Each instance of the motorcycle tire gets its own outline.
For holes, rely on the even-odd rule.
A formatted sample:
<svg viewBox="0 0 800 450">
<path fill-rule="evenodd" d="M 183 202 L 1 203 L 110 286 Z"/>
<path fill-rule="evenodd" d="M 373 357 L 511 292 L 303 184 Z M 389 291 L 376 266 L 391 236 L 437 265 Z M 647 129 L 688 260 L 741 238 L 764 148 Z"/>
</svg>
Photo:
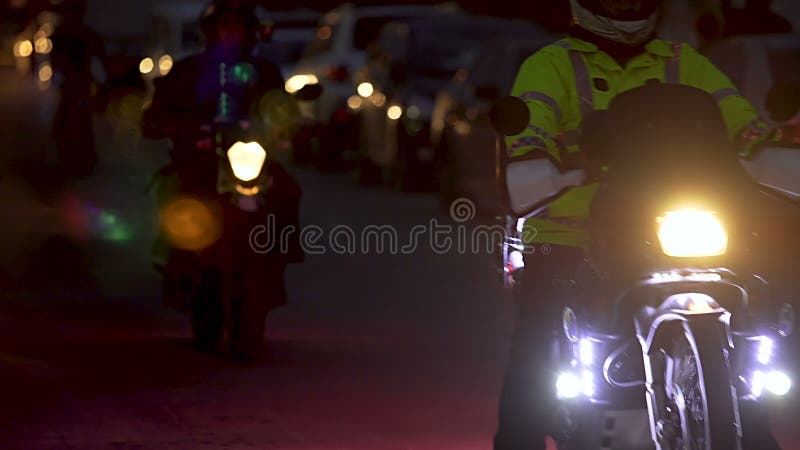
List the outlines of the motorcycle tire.
<svg viewBox="0 0 800 450">
<path fill-rule="evenodd" d="M 721 328 L 715 324 L 685 322 L 684 327 L 684 335 L 675 341 L 671 354 L 673 365 L 671 377 L 667 379 L 671 384 L 671 396 L 680 418 L 680 433 L 676 433 L 677 444 L 672 448 L 691 450 L 732 450 L 741 449 L 741 434 L 739 425 L 738 403 L 736 390 L 732 383 L 728 361 L 724 349 L 728 348 L 727 341 Z"/>
</svg>

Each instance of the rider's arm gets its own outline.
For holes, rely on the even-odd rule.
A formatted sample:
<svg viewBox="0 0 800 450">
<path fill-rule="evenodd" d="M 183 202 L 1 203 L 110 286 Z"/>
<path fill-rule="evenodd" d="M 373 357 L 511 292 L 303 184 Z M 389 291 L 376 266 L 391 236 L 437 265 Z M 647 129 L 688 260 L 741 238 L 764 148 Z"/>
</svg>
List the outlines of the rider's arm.
<svg viewBox="0 0 800 450">
<path fill-rule="evenodd" d="M 713 95 L 718 103 L 728 127 L 729 134 L 732 140 L 738 144 L 742 156 L 747 156 L 759 145 L 771 138 L 773 131 L 768 124 L 761 120 L 755 108 L 738 90 L 728 77 L 724 74 L 705 57 L 688 45 L 684 45 L 682 49 L 681 68 L 681 78 L 683 83 L 703 90 Z"/>
<path fill-rule="evenodd" d="M 549 155 L 560 161 L 560 156 L 556 138 L 562 127 L 562 117 L 563 105 L 567 104 L 567 90 L 564 85 L 563 78 L 556 63 L 558 56 L 555 49 L 546 47 L 524 61 L 520 69 L 512 89 L 512 95 L 525 100 L 531 115 L 531 125 L 523 133 L 506 139 L 506 144 L 511 158 L 545 157 Z"/>
</svg>

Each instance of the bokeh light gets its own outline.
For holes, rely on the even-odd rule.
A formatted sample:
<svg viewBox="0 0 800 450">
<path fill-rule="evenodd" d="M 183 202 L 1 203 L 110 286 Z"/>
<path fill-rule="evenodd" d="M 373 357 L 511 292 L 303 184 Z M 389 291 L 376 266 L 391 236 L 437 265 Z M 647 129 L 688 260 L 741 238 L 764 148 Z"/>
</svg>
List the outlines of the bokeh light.
<svg viewBox="0 0 800 450">
<path fill-rule="evenodd" d="M 317 84 L 318 80 L 315 75 L 307 74 L 298 74 L 288 79 L 285 84 L 285 88 L 286 92 L 292 94 L 300 90 L 307 85 L 312 84 Z"/>
<path fill-rule="evenodd" d="M 317 32 L 317 35 L 318 39 L 323 40 L 327 40 L 331 38 L 332 36 L 332 30 L 330 26 L 324 26 L 320 28 L 319 28 Z"/>
<path fill-rule="evenodd" d="M 376 93 L 369 97 L 373 105 L 377 107 L 381 108 L 386 105 L 387 100 L 385 95 L 379 92 Z"/>
<path fill-rule="evenodd" d="M 401 118 L 403 111 L 401 107 L 397 105 L 392 105 L 392 106 L 388 108 L 387 113 L 388 118 L 392 120 L 397 120 Z"/>
<path fill-rule="evenodd" d="M 47 54 L 51 52 L 53 47 L 52 41 L 45 37 L 39 37 L 35 42 L 35 49 L 36 53 L 41 54 Z"/>
<path fill-rule="evenodd" d="M 221 228 L 217 219 L 208 206 L 199 200 L 187 197 L 181 197 L 169 203 L 163 210 L 161 216 L 162 227 L 169 242 L 178 249 L 194 251 L 205 249 L 212 245 L 219 237 Z"/>
<path fill-rule="evenodd" d="M 348 107 L 352 110 L 358 110 L 362 107 L 363 103 L 363 101 L 361 97 L 354 95 L 349 98 L 347 104 L 348 102 Z"/>
<path fill-rule="evenodd" d="M 45 37 L 51 37 L 54 31 L 54 27 L 52 23 L 44 23 L 40 28 L 40 32 L 44 34 Z"/>
<path fill-rule="evenodd" d="M 33 52 L 33 44 L 28 40 L 23 40 L 16 43 L 14 47 L 14 56 L 25 58 L 30 56 Z"/>
<path fill-rule="evenodd" d="M 362 82 L 364 83 L 359 84 L 357 88 L 357 91 L 359 95 L 365 98 L 370 97 L 374 92 L 374 87 L 371 83 L 367 82 Z"/>
<path fill-rule="evenodd" d="M 167 75 L 171 70 L 173 66 L 173 58 L 169 55 L 163 55 L 159 60 L 159 73 L 162 75 Z"/>
<path fill-rule="evenodd" d="M 51 80 L 53 75 L 53 71 L 51 66 L 48 64 L 43 64 L 39 69 L 38 74 L 39 80 L 43 82 L 47 82 Z"/>
<path fill-rule="evenodd" d="M 140 62 L 139 69 L 142 74 L 148 74 L 152 72 L 154 68 L 154 63 L 153 59 L 148 57 L 149 58 L 145 58 Z"/>
</svg>

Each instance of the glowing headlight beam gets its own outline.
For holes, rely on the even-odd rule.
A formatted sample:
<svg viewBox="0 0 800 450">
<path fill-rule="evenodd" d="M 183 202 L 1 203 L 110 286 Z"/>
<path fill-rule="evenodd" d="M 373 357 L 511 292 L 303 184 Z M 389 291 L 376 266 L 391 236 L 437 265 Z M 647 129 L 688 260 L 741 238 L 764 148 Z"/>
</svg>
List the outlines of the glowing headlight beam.
<svg viewBox="0 0 800 450">
<path fill-rule="evenodd" d="M 723 255 L 727 252 L 728 236 L 722 224 L 715 213 L 709 211 L 689 210 L 680 210 L 666 213 L 660 220 L 658 234 L 664 254 L 671 257 L 710 257 Z"/>
<path fill-rule="evenodd" d="M 255 180 L 260 175 L 266 160 L 267 153 L 261 145 L 255 142 L 244 143 L 240 141 L 235 143 L 227 152 L 228 159 L 230 163 L 234 176 L 242 182 L 249 182 Z"/>
<path fill-rule="evenodd" d="M 785 396 L 791 389 L 792 383 L 790 377 L 785 373 L 778 371 L 771 371 L 766 378 L 766 389 L 775 396 Z"/>
<path fill-rule="evenodd" d="M 785 396 L 791 390 L 792 384 L 792 380 L 786 373 L 776 370 L 767 373 L 760 371 L 755 371 L 752 376 L 751 383 L 751 392 L 756 398 L 760 397 L 766 391 L 776 396 Z"/>
<path fill-rule="evenodd" d="M 577 376 L 575 374 L 566 372 L 558 375 L 556 382 L 556 389 L 558 398 L 569 399 L 575 398 L 581 393 L 582 387 L 581 379 Z"/>
</svg>

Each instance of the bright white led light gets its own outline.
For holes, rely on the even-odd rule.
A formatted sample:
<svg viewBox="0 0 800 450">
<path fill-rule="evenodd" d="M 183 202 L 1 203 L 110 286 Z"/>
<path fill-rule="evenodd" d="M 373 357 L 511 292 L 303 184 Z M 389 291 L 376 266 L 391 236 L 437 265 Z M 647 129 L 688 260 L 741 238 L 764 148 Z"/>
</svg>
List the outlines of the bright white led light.
<svg viewBox="0 0 800 450">
<path fill-rule="evenodd" d="M 751 381 L 751 393 L 757 398 L 761 396 L 763 392 L 766 382 L 766 374 L 761 371 L 754 371 Z"/>
<path fill-rule="evenodd" d="M 771 371 L 766 377 L 766 382 L 765 386 L 768 391 L 777 396 L 784 396 L 790 391 L 792 384 L 790 377 L 785 373 L 778 371 Z"/>
<path fill-rule="evenodd" d="M 594 395 L 594 377 L 593 373 L 589 370 L 583 370 L 581 376 L 581 386 L 582 392 L 586 397 L 590 397 Z"/>
<path fill-rule="evenodd" d="M 578 349 L 579 357 L 580 361 L 583 366 L 589 366 L 593 363 L 594 359 L 594 351 L 592 342 L 588 338 L 584 338 L 579 341 Z"/>
<path fill-rule="evenodd" d="M 509 253 L 509 262 L 514 269 L 517 270 L 525 267 L 524 260 L 522 253 L 515 250 Z"/>
<path fill-rule="evenodd" d="M 576 397 L 580 394 L 582 386 L 581 379 L 573 373 L 566 372 L 558 375 L 556 382 L 556 389 L 558 398 L 567 399 L 571 399 Z"/>
<path fill-rule="evenodd" d="M 774 342 L 771 338 L 764 336 L 759 339 L 757 359 L 760 364 L 765 365 L 769 364 L 772 357 Z"/>
</svg>

